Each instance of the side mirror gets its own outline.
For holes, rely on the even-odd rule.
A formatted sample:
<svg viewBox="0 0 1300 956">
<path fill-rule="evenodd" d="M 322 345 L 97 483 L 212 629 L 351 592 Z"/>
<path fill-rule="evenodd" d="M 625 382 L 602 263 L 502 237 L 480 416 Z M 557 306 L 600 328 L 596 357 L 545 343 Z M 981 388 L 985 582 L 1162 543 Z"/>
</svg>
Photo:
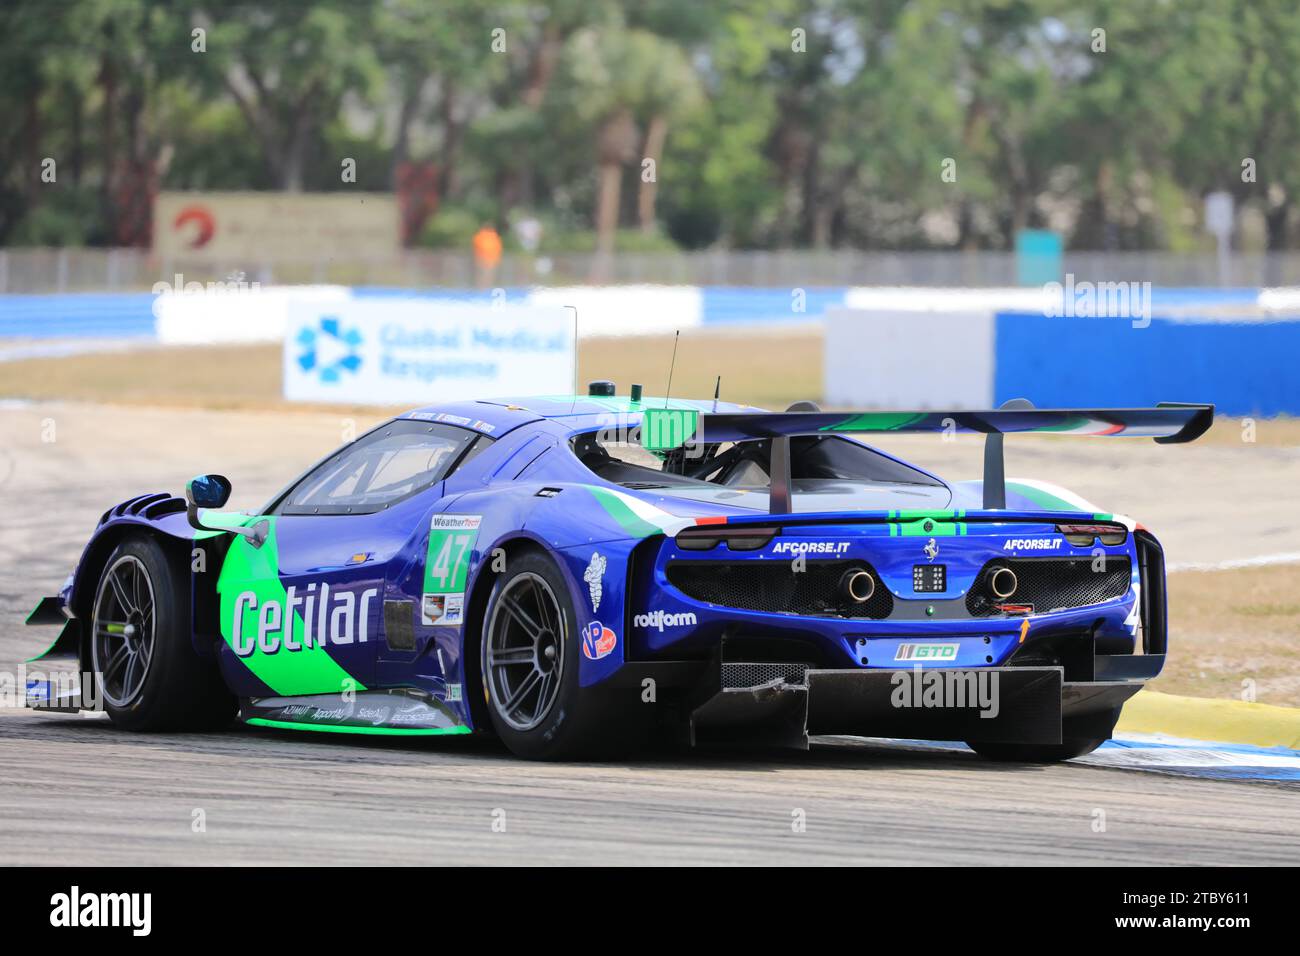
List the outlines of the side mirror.
<svg viewBox="0 0 1300 956">
<path fill-rule="evenodd" d="M 197 476 L 189 481 L 186 486 L 186 499 L 189 504 L 202 508 L 219 508 L 225 505 L 229 499 L 232 489 L 232 485 L 228 478 L 220 475 L 210 474 Z"/>
<path fill-rule="evenodd" d="M 247 538 L 253 547 L 260 548 L 269 535 L 269 522 L 264 519 L 255 523 L 251 527 L 237 524 L 221 525 L 206 525 L 199 518 L 199 508 L 211 509 L 223 507 L 229 500 L 232 490 L 232 485 L 229 479 L 221 475 L 209 474 L 195 477 L 186 483 L 187 520 L 194 529 L 231 533 Z"/>
</svg>

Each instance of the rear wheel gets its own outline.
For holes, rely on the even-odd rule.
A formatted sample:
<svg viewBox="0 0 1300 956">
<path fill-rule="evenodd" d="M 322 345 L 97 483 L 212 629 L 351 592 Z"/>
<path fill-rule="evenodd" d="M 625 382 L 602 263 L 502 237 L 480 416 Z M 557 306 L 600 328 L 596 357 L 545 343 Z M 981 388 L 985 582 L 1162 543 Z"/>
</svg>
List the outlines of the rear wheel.
<svg viewBox="0 0 1300 956">
<path fill-rule="evenodd" d="M 599 687 L 579 687 L 579 624 L 565 579 L 553 562 L 540 552 L 531 551 L 510 558 L 509 570 L 496 581 L 486 610 L 481 645 L 481 669 L 488 712 L 494 729 L 511 751 L 520 756 L 535 759 L 558 759 L 604 755 L 627 748 L 639 740 L 636 706 L 640 696 L 626 695 L 627 700 Z"/>
<path fill-rule="evenodd" d="M 193 649 L 189 579 L 153 536 L 143 535 L 126 538 L 111 555 L 101 574 L 92 607 L 90 647 L 96 694 L 115 725 L 135 731 L 209 729 L 223 726 L 234 716 L 235 700 L 222 683 L 214 662 L 202 660 Z"/>
</svg>

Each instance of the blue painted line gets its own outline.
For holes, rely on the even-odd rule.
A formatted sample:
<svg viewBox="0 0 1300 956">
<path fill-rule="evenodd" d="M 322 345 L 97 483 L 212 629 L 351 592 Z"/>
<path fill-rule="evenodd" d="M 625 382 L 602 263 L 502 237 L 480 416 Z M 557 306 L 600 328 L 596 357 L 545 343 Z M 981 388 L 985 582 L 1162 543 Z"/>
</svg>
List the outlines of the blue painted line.
<svg viewBox="0 0 1300 956">
<path fill-rule="evenodd" d="M 1268 755 L 1300 758 L 1300 751 L 1279 747 L 1266 748 L 1246 744 L 1226 743 L 1207 741 L 1185 741 L 1151 740 L 1127 738 L 1118 738 L 1106 742 L 1101 748 L 1167 749 L 1171 750 L 1212 749 L 1217 752 L 1236 753 L 1247 755 Z"/>
<path fill-rule="evenodd" d="M 1300 769 L 1278 768 L 1241 767 L 1237 768 L 1159 768 L 1154 771 L 1205 779 L 1210 779 L 1230 781 L 1293 781 L 1300 782 Z"/>
<path fill-rule="evenodd" d="M 353 298 L 413 298 L 462 302 L 492 302 L 494 291 L 466 288 L 429 287 L 421 288 L 410 288 L 379 286 L 357 286 L 350 289 Z M 529 287 L 506 287 L 502 290 L 507 302 L 525 302 L 533 290 Z"/>
<path fill-rule="evenodd" d="M 1107 742 L 1090 755 L 1072 761 L 1073 765 L 1100 767 L 1195 778 L 1245 782 L 1259 781 L 1300 782 L 1300 751 L 1279 747 L 1267 748 L 1238 744 L 1164 738 L 1122 737 Z M 907 740 L 888 738 L 858 738 L 876 745 L 950 752 L 970 752 L 964 743 L 944 741 Z M 1185 762 L 1180 762 L 1179 752 L 1186 753 Z"/>
<path fill-rule="evenodd" d="M 844 305 L 848 288 L 802 288 L 701 287 L 702 325 L 729 325 L 753 322 L 821 322 L 827 309 Z"/>
</svg>

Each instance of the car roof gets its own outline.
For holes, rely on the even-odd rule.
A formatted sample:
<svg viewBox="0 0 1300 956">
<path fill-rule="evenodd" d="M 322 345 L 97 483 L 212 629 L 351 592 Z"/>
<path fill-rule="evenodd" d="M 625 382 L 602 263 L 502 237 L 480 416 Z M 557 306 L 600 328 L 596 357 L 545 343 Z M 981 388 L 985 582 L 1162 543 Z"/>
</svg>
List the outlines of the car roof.
<svg viewBox="0 0 1300 956">
<path fill-rule="evenodd" d="M 636 403 L 626 396 L 553 395 L 498 398 L 427 406 L 402 414 L 398 418 L 442 422 L 468 428 L 492 436 L 498 436 L 523 425 L 542 420 L 553 420 L 577 430 L 607 424 L 611 415 L 638 417 L 647 409 L 664 408 L 705 412 L 763 412 L 767 410 L 746 405 L 712 400 L 697 400 L 648 396 Z"/>
</svg>

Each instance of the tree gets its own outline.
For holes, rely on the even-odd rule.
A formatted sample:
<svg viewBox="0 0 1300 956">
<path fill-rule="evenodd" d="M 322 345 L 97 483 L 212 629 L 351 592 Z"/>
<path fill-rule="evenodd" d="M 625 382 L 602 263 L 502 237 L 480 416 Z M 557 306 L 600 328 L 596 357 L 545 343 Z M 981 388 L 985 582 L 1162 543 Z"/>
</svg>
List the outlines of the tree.
<svg viewBox="0 0 1300 956">
<path fill-rule="evenodd" d="M 645 146 L 645 157 L 659 163 L 671 118 L 693 109 L 699 102 L 698 84 L 682 52 L 668 41 L 641 29 L 604 30 L 585 28 L 576 32 L 566 45 L 563 100 L 576 116 L 593 130 L 597 186 L 595 219 L 598 253 L 607 256 L 612 253 L 619 220 L 621 187 L 624 168 L 637 154 L 638 146 Z M 639 205 L 643 228 L 653 221 L 654 191 L 643 192 Z M 639 118 L 647 125 L 644 134 L 638 124 Z"/>
<path fill-rule="evenodd" d="M 263 159 L 277 187 L 292 192 L 302 190 L 309 149 L 325 121 L 340 114 L 347 95 L 366 92 L 379 82 L 379 62 L 373 42 L 374 3 L 343 0 L 314 0 L 310 3 L 269 4 L 241 1 L 214 7 L 196 7 L 197 22 L 207 30 L 207 53 L 199 60 L 213 96 L 221 89 L 233 98 L 261 148 Z"/>
</svg>

